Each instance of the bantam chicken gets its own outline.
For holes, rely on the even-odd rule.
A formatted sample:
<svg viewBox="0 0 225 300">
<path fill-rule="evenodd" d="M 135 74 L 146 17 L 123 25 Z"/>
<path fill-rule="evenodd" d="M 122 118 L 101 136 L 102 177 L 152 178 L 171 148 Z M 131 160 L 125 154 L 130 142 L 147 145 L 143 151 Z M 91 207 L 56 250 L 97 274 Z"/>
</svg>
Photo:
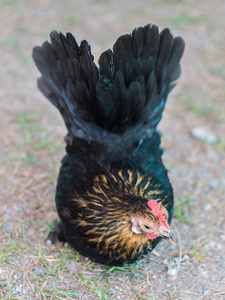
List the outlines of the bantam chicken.
<svg viewBox="0 0 225 300">
<path fill-rule="evenodd" d="M 111 265 L 121 265 L 134 262 L 156 246 L 162 238 L 172 242 L 174 238 L 170 229 L 173 212 L 173 190 L 161 157 L 163 152 L 160 146 L 161 137 L 156 128 L 161 119 L 168 95 L 175 85 L 180 75 L 180 61 L 184 48 L 183 38 L 172 36 L 168 28 L 159 33 L 157 26 L 149 24 L 144 27 L 135 28 L 130 34 L 120 36 L 111 49 L 102 53 L 96 66 L 89 44 L 84 40 L 78 45 L 71 33 L 65 35 L 54 31 L 50 33 L 51 43 L 47 41 L 40 47 L 33 47 L 33 58 L 42 76 L 38 80 L 38 86 L 41 91 L 59 110 L 64 120 L 68 133 L 65 138 L 66 146 L 66 154 L 63 160 L 58 178 L 55 201 L 60 220 L 58 231 L 58 238 L 67 242 L 81 254 L 96 262 Z"/>
</svg>

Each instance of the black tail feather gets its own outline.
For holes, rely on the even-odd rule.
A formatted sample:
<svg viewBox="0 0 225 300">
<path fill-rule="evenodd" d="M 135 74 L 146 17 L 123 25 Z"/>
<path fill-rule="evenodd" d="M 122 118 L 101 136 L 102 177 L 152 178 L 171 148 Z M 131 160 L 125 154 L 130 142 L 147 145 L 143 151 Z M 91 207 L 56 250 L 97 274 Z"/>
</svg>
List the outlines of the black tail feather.
<svg viewBox="0 0 225 300">
<path fill-rule="evenodd" d="M 38 82 L 39 88 L 43 93 L 60 111 L 67 127 L 70 142 L 76 137 L 82 138 L 88 141 L 99 141 L 107 145 L 109 140 L 114 147 L 123 141 L 130 140 L 130 144 L 139 143 L 155 129 L 162 116 L 168 94 L 172 89 L 180 75 L 180 67 L 179 63 L 184 49 L 184 41 L 179 37 L 173 38 L 168 28 L 164 29 L 159 35 L 157 26 L 149 24 L 144 27 L 135 28 L 131 34 L 119 37 L 113 47 L 113 51 L 109 49 L 100 56 L 98 69 L 93 60 L 89 44 L 84 40 L 79 47 L 74 37 L 68 32 L 66 36 L 55 31 L 51 33 L 51 44 L 46 41 L 42 46 L 33 48 L 33 58 L 42 75 Z"/>
</svg>

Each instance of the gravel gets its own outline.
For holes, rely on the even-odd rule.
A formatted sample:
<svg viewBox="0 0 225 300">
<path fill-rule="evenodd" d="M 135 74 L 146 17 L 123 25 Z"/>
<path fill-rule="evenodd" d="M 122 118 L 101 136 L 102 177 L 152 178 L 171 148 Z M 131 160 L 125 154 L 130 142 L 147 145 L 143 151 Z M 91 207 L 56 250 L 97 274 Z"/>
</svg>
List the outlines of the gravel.
<svg viewBox="0 0 225 300">
<path fill-rule="evenodd" d="M 40 268 L 36 266 L 33 271 L 37 276 L 41 276 L 42 273 L 41 272 Z"/>
<path fill-rule="evenodd" d="M 195 127 L 191 130 L 191 134 L 197 139 L 210 143 L 216 143 L 218 141 L 218 137 L 215 134 L 205 127 L 201 126 L 197 126 L 199 127 Z"/>
<path fill-rule="evenodd" d="M 224 73 L 223 61 L 224 53 L 224 21 L 225 7 L 222 1 L 199 1 L 197 6 L 194 0 L 172 1 L 94 1 L 84 0 L 78 5 L 73 0 L 63 1 L 26 0 L 16 1 L 3 0 L 0 5 L 2 33 L 0 37 L 0 107 L 1 159 L 0 176 L 0 228 L 0 299 L 43 299 L 44 295 L 51 295 L 53 286 L 57 289 L 59 299 L 99 299 L 99 295 L 109 299 L 154 299 L 216 300 L 224 299 L 224 261 L 224 221 L 225 153 L 224 134 L 225 130 Z M 148 255 L 139 262 L 136 267 L 126 265 L 123 269 L 102 267 L 75 253 L 70 248 L 61 244 L 52 245 L 45 241 L 47 228 L 57 215 L 54 200 L 55 183 L 61 159 L 65 153 L 63 140 L 66 130 L 60 115 L 36 88 L 36 80 L 39 74 L 31 59 L 32 46 L 39 45 L 48 38 L 49 31 L 55 28 L 63 32 L 72 31 L 79 40 L 86 39 L 90 42 L 96 63 L 101 52 L 111 47 L 119 34 L 129 33 L 134 27 L 146 24 L 152 22 L 159 25 L 160 30 L 169 26 L 175 36 L 182 35 L 187 44 L 181 64 L 182 75 L 177 86 L 169 96 L 166 108 L 159 129 L 163 133 L 162 145 L 166 150 L 163 159 L 169 170 L 169 176 L 173 186 L 175 198 L 175 206 L 183 198 L 195 198 L 192 206 L 184 204 L 181 213 L 189 215 L 195 224 L 191 226 L 174 217 L 172 223 L 172 229 L 176 236 L 176 245 L 170 245 L 164 240 L 155 249 L 160 256 Z M 35 146 L 45 135 L 48 146 L 44 149 L 37 150 Z M 29 118 L 20 129 L 18 122 L 18 115 Z M 42 267 L 42 263 L 39 257 L 39 248 L 44 258 L 47 268 Z M 178 271 L 177 265 L 181 249 L 183 254 Z M 66 294 L 72 290 L 80 295 L 72 296 Z M 78 19 L 68 22 L 69 17 L 77 15 Z M 35 111 L 40 112 L 37 119 L 32 119 Z M 37 130 L 29 130 L 30 125 L 37 125 Z M 216 66 L 221 67 L 222 72 L 217 72 Z M 174 226 L 181 237 L 179 241 Z M 64 255 L 58 255 L 59 248 Z M 40 203 L 38 210 L 36 200 Z"/>
</svg>

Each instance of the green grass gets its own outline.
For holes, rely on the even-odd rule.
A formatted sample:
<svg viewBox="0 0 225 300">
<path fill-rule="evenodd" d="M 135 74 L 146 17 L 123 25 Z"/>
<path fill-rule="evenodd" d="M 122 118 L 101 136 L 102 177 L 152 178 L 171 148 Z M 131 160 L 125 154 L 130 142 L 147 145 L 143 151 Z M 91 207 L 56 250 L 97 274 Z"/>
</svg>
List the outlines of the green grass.
<svg viewBox="0 0 225 300">
<path fill-rule="evenodd" d="M 3 6 L 11 6 L 19 2 L 19 0 L 2 0 L 1 3 Z"/>
<path fill-rule="evenodd" d="M 225 71 L 223 66 L 222 65 L 218 65 L 214 67 L 214 72 L 218 75 L 223 78 L 225 78 Z"/>
<path fill-rule="evenodd" d="M 21 113 L 15 115 L 16 123 L 17 127 L 16 128 L 17 132 L 22 135 L 21 136 L 20 140 L 22 140 L 16 148 L 16 154 L 17 158 L 16 159 L 21 165 L 28 164 L 32 166 L 41 163 L 41 158 L 39 152 L 46 150 L 48 151 L 48 158 L 53 166 L 55 166 L 54 153 L 58 152 L 62 145 L 62 143 L 58 142 L 52 142 L 49 137 L 48 133 L 40 134 L 40 127 L 39 123 L 43 113 L 43 109 L 39 109 L 38 111 L 28 111 Z M 56 179 L 55 174 L 50 174 L 51 178 L 50 179 L 55 185 Z M 8 165 L 10 162 L 10 160 L 6 160 L 4 165 Z"/>
<path fill-rule="evenodd" d="M 209 241 L 212 237 L 216 231 L 220 224 L 217 224 L 214 228 L 210 233 L 206 239 L 199 240 L 193 245 L 191 249 L 191 253 L 201 262 L 203 262 L 204 254 L 204 253 Z"/>
<path fill-rule="evenodd" d="M 25 155 L 18 156 L 16 159 L 21 165 L 28 164 L 32 166 L 33 166 L 39 163 L 40 161 L 30 153 L 28 152 L 26 152 Z"/>
<path fill-rule="evenodd" d="M 71 25 L 75 25 L 75 24 L 79 23 L 80 19 L 80 16 L 75 14 L 69 14 L 71 15 L 67 15 L 65 18 L 67 22 Z"/>
<path fill-rule="evenodd" d="M 16 114 L 17 130 L 17 131 L 24 132 L 24 131 L 29 132 L 33 132 L 38 130 L 39 126 L 39 122 L 43 112 L 42 110 L 37 110 L 39 111 L 27 111 L 20 113 Z"/>
<path fill-rule="evenodd" d="M 185 1 L 183 0 L 165 0 L 165 3 L 172 3 L 176 4 L 177 3 L 181 3 Z"/>
<path fill-rule="evenodd" d="M 190 25 L 195 25 L 200 23 L 202 19 L 188 15 L 187 15 L 182 14 L 177 16 L 171 17 L 168 21 L 168 23 L 172 26 L 177 27 L 175 28 L 182 29 Z"/>
<path fill-rule="evenodd" d="M 111 0 L 93 0 L 93 3 L 97 3 L 98 5 L 98 3 L 103 5 L 107 5 L 111 3 Z"/>
<path fill-rule="evenodd" d="M 118 267 L 114 266 L 113 267 L 109 267 L 104 271 L 100 273 L 97 277 L 95 276 L 86 276 L 86 271 L 93 272 L 95 271 L 96 264 L 89 260 L 88 260 L 86 264 L 84 266 L 82 272 L 78 272 L 79 278 L 82 283 L 87 287 L 95 294 L 98 296 L 98 299 L 110 299 L 112 298 L 108 298 L 109 294 L 109 288 L 111 291 L 110 277 L 114 274 L 119 277 L 124 276 L 124 281 L 131 280 L 133 285 L 135 281 L 130 279 L 131 272 L 133 272 L 138 275 L 141 271 L 139 271 L 137 262 L 131 265 L 126 265 L 122 267 Z M 103 281 L 105 284 L 104 288 L 100 288 L 100 285 Z M 136 296 L 137 295 L 137 291 L 132 289 L 132 290 Z"/>
<path fill-rule="evenodd" d="M 100 37 L 96 38 L 96 44 L 100 45 L 102 48 L 107 48 L 109 43 L 108 39 L 107 39 L 104 37 Z"/>
<path fill-rule="evenodd" d="M 47 149 L 52 152 L 57 152 L 60 148 L 62 143 L 56 142 L 52 143 L 52 141 L 50 145 L 50 143 L 48 135 L 44 135 L 40 137 L 39 136 L 39 141 L 35 144 L 34 149 L 38 151 L 41 150 Z"/>
<path fill-rule="evenodd" d="M 35 276 L 32 273 L 32 280 L 35 287 L 35 291 L 34 292 L 38 295 L 42 296 L 44 300 L 45 299 L 63 299 L 62 296 L 79 296 L 79 294 L 77 292 L 73 291 L 61 291 L 57 288 L 55 283 L 53 281 L 50 287 L 48 286 L 45 291 L 46 284 L 46 280 L 42 285 L 42 282 L 40 282 L 39 278 Z M 38 286 L 41 285 L 41 287 Z"/>
<path fill-rule="evenodd" d="M 7 241 L 3 248 L 2 246 L 0 252 L 0 264 L 1 264 L 11 269 L 19 271 L 22 271 L 22 269 L 16 265 L 15 266 L 15 259 L 16 261 L 17 259 L 17 255 L 18 253 L 22 254 L 25 248 L 25 244 L 22 248 L 19 244 L 19 238 L 17 234 L 13 233 L 6 233 L 2 227 L 0 227 L 0 232 L 4 234 L 4 238 L 8 240 Z M 14 261 L 12 264 L 11 259 L 13 259 Z M 1 243 L 0 245 L 1 247 Z"/>
<path fill-rule="evenodd" d="M 191 198 L 189 198 L 181 197 L 179 201 L 176 201 L 176 203 L 174 211 L 174 217 L 181 222 L 190 225 L 195 225 L 195 222 L 191 220 L 190 216 L 187 211 L 192 207 L 194 207 L 194 205 L 195 199 Z"/>
<path fill-rule="evenodd" d="M 34 293 L 42 297 L 42 299 L 64 299 L 64 297 L 80 296 L 78 292 L 74 290 L 70 289 L 67 290 L 63 289 L 63 285 L 59 287 L 58 283 L 62 281 L 61 272 L 68 273 L 66 265 L 68 262 L 68 260 L 72 260 L 75 264 L 77 260 L 77 256 L 74 251 L 70 250 L 66 247 L 62 249 L 56 246 L 53 250 L 43 249 L 43 246 L 40 244 L 38 244 L 38 249 L 35 255 L 39 261 L 40 268 L 42 273 L 40 276 L 31 273 L 32 280 L 35 287 Z M 71 276 L 77 276 L 75 272 Z M 56 254 L 59 252 L 58 256 Z"/>
<path fill-rule="evenodd" d="M 12 161 L 11 157 L 9 156 L 5 157 L 4 156 L 3 164 L 7 167 L 9 167 Z"/>
<path fill-rule="evenodd" d="M 138 298 L 140 300 L 147 300 L 147 299 L 140 296 L 137 291 L 136 292 L 134 288 L 131 288 L 134 293 Z M 151 297 L 150 299 L 152 299 Z"/>
<path fill-rule="evenodd" d="M 3 47 L 8 47 L 13 48 L 17 46 L 17 41 L 15 37 L 13 36 L 9 36 L 5 37 L 6 38 L 0 40 L 0 46 Z"/>
<path fill-rule="evenodd" d="M 95 277 L 89 278 L 85 275 L 85 273 L 78 272 L 79 277 L 81 282 L 87 287 L 95 293 L 98 297 L 98 299 L 105 300 L 109 299 L 108 296 L 108 292 L 109 286 L 107 283 L 107 285 L 104 289 L 104 290 L 100 288 L 100 287 Z"/>
<path fill-rule="evenodd" d="M 34 64 L 34 62 L 32 58 L 33 57 L 22 55 L 21 58 L 21 62 L 23 63 L 24 67 L 28 68 L 26 69 L 33 68 Z"/>
<path fill-rule="evenodd" d="M 150 300 L 155 300 L 154 291 L 152 286 L 151 288 L 151 293 Z"/>
<path fill-rule="evenodd" d="M 138 263 L 134 263 L 130 265 L 127 265 L 120 267 L 117 266 L 109 267 L 109 269 L 101 273 L 97 278 L 98 281 L 100 277 L 104 276 L 107 281 L 110 274 L 125 275 L 131 280 L 130 274 L 134 271 L 138 273 Z"/>
<path fill-rule="evenodd" d="M 9 277 L 8 282 L 9 294 L 11 300 L 12 297 L 12 280 L 11 275 L 10 273 L 10 279 Z"/>
<path fill-rule="evenodd" d="M 46 229 L 45 232 L 46 230 L 45 239 L 47 239 L 50 233 L 54 231 L 56 221 L 54 220 L 53 219 L 51 223 L 47 223 L 46 225 Z"/>
<path fill-rule="evenodd" d="M 51 250 L 48 254 L 43 249 L 41 245 L 39 244 L 37 253 L 37 257 L 42 265 L 42 276 L 37 276 L 32 273 L 32 280 L 35 287 L 35 293 L 39 295 L 45 299 L 59 299 L 63 299 L 63 296 L 80 296 L 77 291 L 69 290 L 65 291 L 61 291 L 57 286 L 56 282 L 61 279 L 60 275 L 60 270 L 67 271 L 66 264 L 68 264 L 68 260 L 71 260 L 76 266 L 78 256 L 74 251 L 67 248 L 59 248 L 52 251 L 54 253 L 59 252 L 56 260 L 55 255 L 51 256 Z M 82 271 L 74 272 L 70 276 L 75 277 L 74 282 L 81 284 L 90 290 L 98 299 L 105 300 L 111 299 L 111 289 L 113 288 L 110 284 L 109 276 L 112 274 L 116 274 L 118 276 L 128 276 L 132 270 L 138 270 L 137 264 L 130 265 L 122 267 L 109 267 L 107 270 L 100 273 L 97 277 L 95 268 L 99 266 L 89 260 L 82 266 Z M 135 289 L 132 289 L 133 293 L 140 299 L 146 299 L 141 297 Z M 46 282 L 48 282 L 49 276 L 52 277 L 51 284 L 51 288 L 49 285 L 47 286 Z M 51 258 L 54 258 L 52 264 L 50 265 Z M 153 296 L 149 299 L 155 299 Z"/>
<path fill-rule="evenodd" d="M 182 106 L 183 109 L 178 111 L 179 112 L 185 110 L 185 111 L 189 111 L 196 117 L 198 117 L 200 115 L 207 117 L 211 117 L 215 116 L 218 112 L 218 110 L 214 103 L 213 106 L 208 106 L 205 101 L 204 105 L 200 105 L 202 104 L 194 97 L 187 92 L 180 92 L 177 96 L 178 101 Z"/>
<path fill-rule="evenodd" d="M 216 146 L 219 151 L 224 151 L 225 149 L 225 138 L 223 137 L 221 137 L 216 144 Z"/>
<path fill-rule="evenodd" d="M 58 176 L 54 173 L 50 173 L 49 176 L 50 182 L 54 185 L 56 185 Z"/>
<path fill-rule="evenodd" d="M 48 258 L 44 252 L 43 254 L 42 248 L 40 244 L 38 244 L 38 251 L 37 256 L 38 258 L 41 262 L 43 266 L 43 272 L 41 276 L 43 281 L 45 281 L 45 277 L 48 276 L 52 276 L 55 278 L 56 278 L 60 279 L 59 272 L 61 270 L 66 268 L 64 264 L 62 265 L 60 261 L 60 264 L 56 264 L 52 265 L 49 264 Z"/>
</svg>

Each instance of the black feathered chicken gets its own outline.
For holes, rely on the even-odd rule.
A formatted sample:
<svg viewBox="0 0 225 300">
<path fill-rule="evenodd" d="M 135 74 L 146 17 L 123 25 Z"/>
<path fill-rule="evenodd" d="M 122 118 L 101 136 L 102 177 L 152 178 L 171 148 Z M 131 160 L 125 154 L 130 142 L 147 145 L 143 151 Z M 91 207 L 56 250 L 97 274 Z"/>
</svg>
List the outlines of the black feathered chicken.
<svg viewBox="0 0 225 300">
<path fill-rule="evenodd" d="M 62 161 L 55 197 L 57 209 L 60 219 L 58 236 L 84 255 L 97 262 L 112 265 L 121 265 L 126 262 L 133 262 L 154 248 L 162 238 L 174 241 L 169 227 L 173 214 L 173 191 L 161 158 L 160 135 L 156 128 L 162 116 L 168 94 L 173 88 L 180 75 L 180 61 L 184 48 L 184 41 L 179 37 L 174 38 L 168 29 L 158 32 L 157 26 L 149 24 L 144 27 L 135 28 L 132 33 L 119 37 L 111 49 L 102 53 L 99 59 L 99 67 L 96 66 L 89 44 L 84 39 L 79 46 L 73 36 L 68 32 L 66 36 L 55 31 L 51 33 L 51 43 L 45 41 L 42 46 L 33 48 L 33 58 L 42 76 L 38 81 L 38 86 L 42 93 L 59 109 L 68 130 L 66 138 L 66 154 Z"/>
</svg>

